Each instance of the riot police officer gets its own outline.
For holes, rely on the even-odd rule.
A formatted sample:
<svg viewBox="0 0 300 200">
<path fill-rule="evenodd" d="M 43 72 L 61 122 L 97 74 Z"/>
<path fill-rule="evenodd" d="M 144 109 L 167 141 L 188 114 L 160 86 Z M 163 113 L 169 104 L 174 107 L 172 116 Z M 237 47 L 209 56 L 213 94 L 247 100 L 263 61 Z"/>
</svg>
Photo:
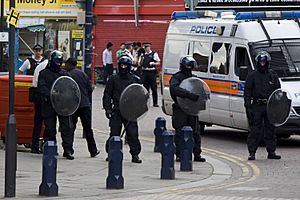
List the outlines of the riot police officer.
<svg viewBox="0 0 300 200">
<path fill-rule="evenodd" d="M 106 150 L 108 153 L 109 145 L 109 139 L 113 136 L 120 136 L 122 128 L 122 123 L 126 130 L 126 134 L 128 139 L 128 143 L 130 148 L 130 153 L 132 156 L 132 162 L 137 163 L 141 163 L 142 161 L 138 156 L 141 150 L 141 146 L 140 142 L 138 138 L 138 126 L 137 122 L 129 122 L 125 119 L 122 116 L 119 109 L 119 100 L 122 93 L 125 88 L 131 84 L 136 83 L 141 83 L 138 77 L 130 73 L 132 61 L 128 56 L 121 56 L 118 61 L 118 73 L 110 78 L 107 83 L 104 91 L 103 102 L 103 108 L 104 106 L 106 116 L 109 120 L 110 132 L 110 136 L 106 143 Z"/>
<path fill-rule="evenodd" d="M 268 159 L 279 159 L 282 157 L 275 154 L 276 146 L 276 136 L 274 132 L 274 126 L 269 122 L 266 111 L 268 99 L 272 92 L 281 87 L 277 74 L 269 68 L 271 59 L 270 55 L 266 51 L 262 51 L 257 54 L 255 59 L 257 69 L 249 74 L 247 78 L 245 83 L 244 96 L 244 103 L 249 124 L 250 128 L 250 132 L 248 136 L 247 142 L 249 154 L 248 160 L 255 160 L 255 154 L 257 149 L 260 142 L 261 136 L 264 136 L 265 143 L 268 154 Z"/>
<path fill-rule="evenodd" d="M 74 158 L 72 155 L 74 151 L 73 148 L 73 144 L 72 127 L 70 123 L 69 117 L 65 116 L 58 115 L 52 106 L 50 99 L 50 94 L 51 88 L 56 79 L 67 74 L 65 70 L 61 69 L 61 66 L 63 62 L 63 53 L 55 50 L 51 53 L 50 57 L 49 62 L 45 69 L 40 72 L 38 79 L 38 89 L 40 93 L 42 101 L 42 114 L 44 121 L 45 128 L 44 137 L 44 141 L 56 141 L 56 122 L 58 117 L 59 122 L 61 130 L 62 144 L 64 151 L 63 156 L 72 161 Z"/>
<path fill-rule="evenodd" d="M 200 131 L 199 120 L 197 116 L 189 115 L 182 110 L 179 106 L 177 101 L 177 97 L 187 98 L 193 101 L 198 101 L 199 96 L 179 87 L 180 84 L 183 80 L 193 76 L 192 73 L 192 69 L 196 66 L 196 62 L 192 56 L 186 56 L 180 59 L 180 71 L 173 75 L 170 81 L 170 90 L 171 96 L 174 102 L 172 106 L 173 110 L 172 123 L 173 128 L 176 130 L 175 140 L 176 150 L 176 161 L 180 161 L 180 153 L 182 146 L 182 142 L 181 144 L 182 139 L 181 130 L 184 126 L 191 126 L 193 130 L 194 147 L 193 151 L 194 157 L 194 161 L 203 162 L 207 160 L 201 156 L 201 144 Z"/>
</svg>

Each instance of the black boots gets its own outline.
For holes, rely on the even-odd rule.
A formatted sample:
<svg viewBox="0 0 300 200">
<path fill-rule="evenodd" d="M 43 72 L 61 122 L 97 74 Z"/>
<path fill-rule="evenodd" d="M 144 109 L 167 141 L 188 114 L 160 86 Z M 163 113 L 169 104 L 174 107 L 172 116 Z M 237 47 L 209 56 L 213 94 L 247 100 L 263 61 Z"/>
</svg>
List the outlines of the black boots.
<svg viewBox="0 0 300 200">
<path fill-rule="evenodd" d="M 96 150 L 96 152 L 90 154 L 92 158 L 98 156 L 96 155 L 100 154 L 100 150 Z"/>
<path fill-rule="evenodd" d="M 200 156 L 202 155 L 194 155 L 194 162 L 206 162 L 206 159 L 202 157 Z M 176 156 L 175 162 L 176 161 L 177 162 L 181 162 L 181 160 L 179 156 Z"/>
<path fill-rule="evenodd" d="M 276 154 L 275 152 L 269 152 L 267 158 L 270 159 L 275 159 L 277 160 L 281 159 L 281 156 Z M 251 152 L 250 151 L 248 158 L 248 160 L 255 160 L 255 153 Z"/>
<path fill-rule="evenodd" d="M 72 156 L 72 154 L 68 152 L 64 152 L 63 154 L 63 158 L 64 157 L 69 160 L 74 160 L 74 156 Z"/>
<path fill-rule="evenodd" d="M 268 153 L 268 154 L 267 158 L 270 159 L 278 159 L 276 160 L 281 159 L 281 156 L 276 154 L 275 152 L 272 152 Z"/>
<path fill-rule="evenodd" d="M 248 158 L 248 160 L 255 160 L 255 153 L 254 152 L 250 152 Z"/>
<path fill-rule="evenodd" d="M 133 155 L 132 158 L 132 162 L 135 163 L 142 163 L 142 161 L 139 157 L 138 155 Z"/>
<path fill-rule="evenodd" d="M 202 157 L 200 156 L 202 155 L 194 155 L 194 161 L 197 162 L 206 162 L 206 159 Z"/>
</svg>

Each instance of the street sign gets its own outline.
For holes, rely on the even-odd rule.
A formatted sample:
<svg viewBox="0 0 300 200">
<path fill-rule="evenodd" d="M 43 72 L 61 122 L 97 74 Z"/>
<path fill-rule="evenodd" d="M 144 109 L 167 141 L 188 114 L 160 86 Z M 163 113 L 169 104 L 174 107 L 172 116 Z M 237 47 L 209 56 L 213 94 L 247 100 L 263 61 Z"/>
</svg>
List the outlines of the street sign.
<svg viewBox="0 0 300 200">
<path fill-rule="evenodd" d="M 8 42 L 8 36 L 9 36 L 8 32 L 0 32 L 0 42 Z"/>
<path fill-rule="evenodd" d="M 10 25 L 16 26 L 20 17 L 20 13 L 14 8 L 11 8 L 11 9 L 7 18 L 7 23 L 12 24 Z"/>
</svg>

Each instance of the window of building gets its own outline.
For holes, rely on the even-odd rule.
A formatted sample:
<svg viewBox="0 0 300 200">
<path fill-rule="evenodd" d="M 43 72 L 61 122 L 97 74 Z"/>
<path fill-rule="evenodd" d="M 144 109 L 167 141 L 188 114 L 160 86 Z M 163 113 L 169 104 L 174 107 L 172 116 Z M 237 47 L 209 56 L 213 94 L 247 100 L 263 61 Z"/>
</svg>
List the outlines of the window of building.
<svg viewBox="0 0 300 200">
<path fill-rule="evenodd" d="M 234 69 L 236 77 L 237 76 L 239 76 L 240 71 L 240 67 L 243 66 L 247 66 L 247 67 L 250 71 L 251 67 L 249 56 L 246 48 L 242 47 L 236 47 L 235 56 L 235 69 Z"/>
<path fill-rule="evenodd" d="M 197 66 L 195 67 L 194 71 L 207 72 L 208 70 L 208 63 L 210 50 L 210 46 L 209 43 L 200 41 L 194 41 L 193 44 L 193 50 L 192 55 L 196 61 L 197 62 Z"/>
<path fill-rule="evenodd" d="M 229 71 L 229 57 L 231 48 L 231 44 L 225 43 L 216 42 L 214 43 L 213 43 L 211 55 L 210 66 L 210 72 L 216 74 L 221 74 L 228 75 Z"/>
</svg>

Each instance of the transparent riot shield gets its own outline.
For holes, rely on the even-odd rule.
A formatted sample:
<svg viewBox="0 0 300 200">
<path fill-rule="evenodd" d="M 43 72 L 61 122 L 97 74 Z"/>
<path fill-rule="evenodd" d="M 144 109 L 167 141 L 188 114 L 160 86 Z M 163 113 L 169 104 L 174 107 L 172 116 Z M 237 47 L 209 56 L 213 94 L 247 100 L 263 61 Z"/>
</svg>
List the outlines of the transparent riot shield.
<svg viewBox="0 0 300 200">
<path fill-rule="evenodd" d="M 52 105 L 55 111 L 60 115 L 65 116 L 69 116 L 76 112 L 80 104 L 81 99 L 81 95 L 80 90 L 77 84 L 71 77 L 65 76 L 60 76 L 53 84 L 50 93 L 50 97 Z"/>
<path fill-rule="evenodd" d="M 186 79 L 181 82 L 180 87 L 190 92 L 199 96 L 198 100 L 197 101 L 193 101 L 187 98 L 185 98 L 177 97 L 177 100 L 180 107 L 186 114 L 197 116 L 201 110 L 206 110 L 206 105 L 208 101 L 210 98 L 210 90 L 208 86 L 204 81 L 199 78 L 195 77 L 191 77 Z"/>
<path fill-rule="evenodd" d="M 290 94 L 286 91 L 281 90 L 283 89 L 278 89 L 274 91 L 270 96 L 267 103 L 267 116 L 271 124 L 272 124 L 277 127 L 283 125 L 288 119 L 290 115 L 291 110 L 292 100 Z"/>
</svg>

